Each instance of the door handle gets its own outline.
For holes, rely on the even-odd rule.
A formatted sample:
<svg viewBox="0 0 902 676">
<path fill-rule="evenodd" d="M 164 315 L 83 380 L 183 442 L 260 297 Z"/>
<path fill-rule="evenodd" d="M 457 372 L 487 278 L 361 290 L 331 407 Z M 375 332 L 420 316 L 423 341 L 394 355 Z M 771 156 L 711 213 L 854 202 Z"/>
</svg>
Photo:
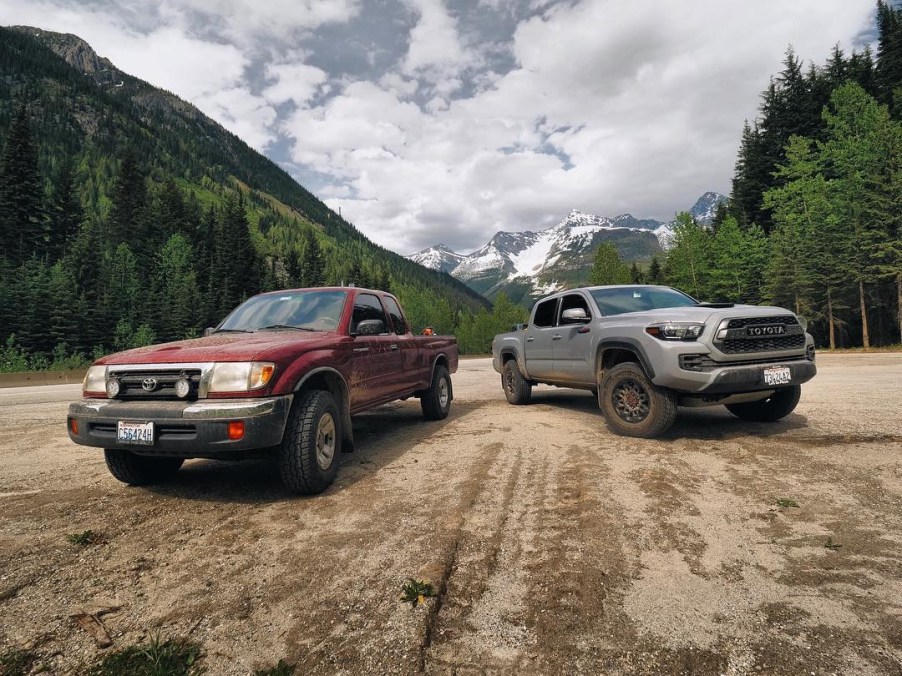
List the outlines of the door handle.
<svg viewBox="0 0 902 676">
<path fill-rule="evenodd" d="M 532 342 L 534 341 L 534 337 L 527 337 L 526 341 L 528 342 Z"/>
<path fill-rule="evenodd" d="M 390 347 L 390 349 L 394 351 L 399 349 L 399 346 L 396 344 L 391 344 Z"/>
<path fill-rule="evenodd" d="M 552 340 L 559 340 L 563 337 L 561 335 L 557 334 L 555 334 L 552 338 Z"/>
<path fill-rule="evenodd" d="M 370 348 L 366 347 L 362 347 L 360 348 L 354 348 L 354 352 L 362 353 L 363 352 L 368 352 Z"/>
</svg>

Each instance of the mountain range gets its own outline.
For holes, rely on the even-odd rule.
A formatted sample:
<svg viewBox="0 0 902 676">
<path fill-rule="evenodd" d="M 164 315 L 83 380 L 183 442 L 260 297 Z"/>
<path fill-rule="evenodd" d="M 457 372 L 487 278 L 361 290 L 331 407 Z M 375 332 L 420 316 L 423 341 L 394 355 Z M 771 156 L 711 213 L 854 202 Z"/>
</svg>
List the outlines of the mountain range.
<svg viewBox="0 0 902 676">
<path fill-rule="evenodd" d="M 624 261 L 647 261 L 671 246 L 673 222 L 666 223 L 652 219 L 637 219 L 628 213 L 610 218 L 573 210 L 556 225 L 540 231 L 498 232 L 481 248 L 467 255 L 457 253 L 441 243 L 407 256 L 412 260 L 426 267 L 447 273 L 490 299 L 503 292 L 514 301 L 528 305 L 536 297 L 564 288 L 569 288 L 587 282 L 595 251 L 601 242 L 613 242 Z M 718 205 L 727 198 L 717 192 L 705 192 L 688 211 L 699 223 L 708 224 L 712 222 Z"/>
</svg>

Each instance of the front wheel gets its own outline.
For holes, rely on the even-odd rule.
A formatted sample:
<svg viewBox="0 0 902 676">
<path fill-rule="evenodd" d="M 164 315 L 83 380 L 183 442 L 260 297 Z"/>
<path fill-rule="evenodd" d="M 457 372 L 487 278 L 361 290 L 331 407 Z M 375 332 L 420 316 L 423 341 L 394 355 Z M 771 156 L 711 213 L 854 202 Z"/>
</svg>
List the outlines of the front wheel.
<svg viewBox="0 0 902 676">
<path fill-rule="evenodd" d="M 726 408 L 734 415 L 744 420 L 764 422 L 773 422 L 783 418 L 791 413 L 796 407 L 800 399 L 801 389 L 799 385 L 778 389 L 772 395 L 765 399 L 757 401 L 735 404 L 727 404 Z"/>
<path fill-rule="evenodd" d="M 164 482 L 176 474 L 184 462 L 184 458 L 143 456 L 124 449 L 105 449 L 104 453 L 107 466 L 110 472 L 115 478 L 124 483 L 135 486 L 156 484 Z"/>
<path fill-rule="evenodd" d="M 504 364 L 502 375 L 502 384 L 506 399 L 510 404 L 517 405 L 527 404 L 530 400 L 532 387 L 529 381 L 525 379 L 520 371 L 516 361 L 511 359 Z"/>
<path fill-rule="evenodd" d="M 307 495 L 321 493 L 333 482 L 337 474 L 342 439 L 339 410 L 331 393 L 313 389 L 301 395 L 292 408 L 282 441 L 278 450 L 279 470 L 282 481 L 289 490 L 299 494 Z"/>
<path fill-rule="evenodd" d="M 432 381 L 429 387 L 422 395 L 420 401 L 424 418 L 428 420 L 441 420 L 447 417 L 450 410 L 452 398 L 452 389 L 450 376 L 447 367 L 440 365 L 435 368 Z"/>
<path fill-rule="evenodd" d="M 614 432 L 621 435 L 644 438 L 656 437 L 667 431 L 675 421 L 677 410 L 676 396 L 673 392 L 657 387 L 651 383 L 640 366 L 632 362 L 618 364 L 605 374 L 601 383 L 599 402 L 607 423 Z"/>
</svg>

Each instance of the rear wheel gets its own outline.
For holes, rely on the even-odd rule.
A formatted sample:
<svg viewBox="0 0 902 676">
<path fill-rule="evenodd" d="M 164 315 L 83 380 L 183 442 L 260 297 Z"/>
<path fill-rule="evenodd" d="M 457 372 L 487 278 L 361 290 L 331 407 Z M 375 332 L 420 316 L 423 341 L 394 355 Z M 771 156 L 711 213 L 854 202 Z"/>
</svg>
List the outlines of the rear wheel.
<svg viewBox="0 0 902 676">
<path fill-rule="evenodd" d="M 307 495 L 321 493 L 333 482 L 337 474 L 342 441 L 339 410 L 331 393 L 319 390 L 313 390 L 300 395 L 292 409 L 278 453 L 280 476 L 285 486 L 295 493 Z"/>
<path fill-rule="evenodd" d="M 184 462 L 184 458 L 144 456 L 122 449 L 105 449 L 104 453 L 107 466 L 111 474 L 121 482 L 131 485 L 150 485 L 164 482 L 176 474 Z"/>
<path fill-rule="evenodd" d="M 438 365 L 435 369 L 430 387 L 424 392 L 420 399 L 423 416 L 428 420 L 441 420 L 447 417 L 450 410 L 452 398 L 452 389 L 450 375 L 447 368 L 443 365 Z"/>
<path fill-rule="evenodd" d="M 653 385 L 638 364 L 630 362 L 618 365 L 607 371 L 602 380 L 599 400 L 602 411 L 610 428 L 616 433 L 621 435 L 645 438 L 657 437 L 667 431 L 675 421 L 677 410 L 676 396 L 673 392 Z"/>
<path fill-rule="evenodd" d="M 528 403 L 531 397 L 531 392 L 532 386 L 522 375 L 515 359 L 511 359 L 504 364 L 502 372 L 502 385 L 507 400 L 510 404 L 521 405 Z"/>
<path fill-rule="evenodd" d="M 798 385 L 776 390 L 772 395 L 765 399 L 759 401 L 736 404 L 727 404 L 726 408 L 734 415 L 744 420 L 766 422 L 772 422 L 783 418 L 791 413 L 796 407 L 800 399 L 801 387 Z"/>
</svg>

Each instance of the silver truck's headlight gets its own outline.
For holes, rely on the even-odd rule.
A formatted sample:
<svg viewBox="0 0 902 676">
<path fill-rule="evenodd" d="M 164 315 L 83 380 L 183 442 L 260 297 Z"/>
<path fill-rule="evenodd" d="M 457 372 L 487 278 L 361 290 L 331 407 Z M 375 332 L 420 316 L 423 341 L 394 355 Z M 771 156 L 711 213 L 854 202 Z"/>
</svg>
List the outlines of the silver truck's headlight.
<svg viewBox="0 0 902 676">
<path fill-rule="evenodd" d="M 667 322 L 651 325 L 646 328 L 646 332 L 650 335 L 662 340 L 695 340 L 699 338 L 703 332 L 705 327 L 704 323 L 676 322 Z"/>
<path fill-rule="evenodd" d="M 102 395 L 106 396 L 107 392 L 106 387 L 106 376 L 107 366 L 91 366 L 87 372 L 83 382 L 83 394 Z"/>
<path fill-rule="evenodd" d="M 798 321 L 803 330 L 803 331 L 807 331 L 808 326 L 808 322 L 806 318 L 804 316 L 798 315 L 797 318 Z"/>
<path fill-rule="evenodd" d="M 240 392 L 261 389 L 269 383 L 275 370 L 275 364 L 267 362 L 220 362 L 213 365 L 208 391 L 212 393 L 233 392 Z"/>
</svg>

